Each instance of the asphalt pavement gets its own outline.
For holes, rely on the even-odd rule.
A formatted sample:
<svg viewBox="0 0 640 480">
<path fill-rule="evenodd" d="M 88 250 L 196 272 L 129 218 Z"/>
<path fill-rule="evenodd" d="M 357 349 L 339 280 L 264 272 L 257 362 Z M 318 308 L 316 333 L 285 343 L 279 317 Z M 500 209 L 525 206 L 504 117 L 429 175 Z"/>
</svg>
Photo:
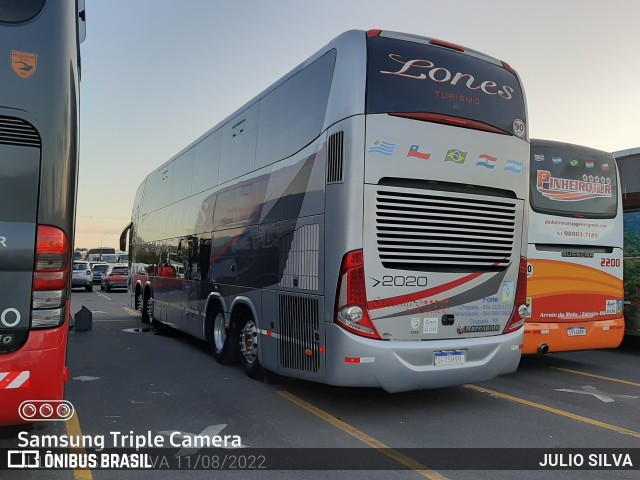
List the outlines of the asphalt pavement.
<svg viewBox="0 0 640 480">
<path fill-rule="evenodd" d="M 19 431 L 40 435 L 79 434 L 88 438 L 105 437 L 107 450 L 116 439 L 131 451 L 137 435 L 158 439 L 165 446 L 174 443 L 182 445 L 165 452 L 170 461 L 182 460 L 181 470 L 118 470 L 90 469 L 2 471 L 1 478 L 109 479 L 210 478 L 214 469 L 216 478 L 359 478 L 503 479 L 556 478 L 563 479 L 638 478 L 639 461 L 634 470 L 613 470 L 605 466 L 579 470 L 569 467 L 554 471 L 512 470 L 463 470 L 446 468 L 454 457 L 461 466 L 466 458 L 482 455 L 490 462 L 505 462 L 504 457 L 524 455 L 542 461 L 542 453 L 570 449 L 586 452 L 624 453 L 640 447 L 640 339 L 629 338 L 616 350 L 577 352 L 523 358 L 518 372 L 481 383 L 442 389 L 392 394 L 376 389 L 342 388 L 283 378 L 267 382 L 250 379 L 238 367 L 216 364 L 205 343 L 174 331 L 152 329 L 140 322 L 138 314 L 127 307 L 127 292 L 73 291 L 72 314 L 85 305 L 93 314 L 93 329 L 82 332 L 70 331 L 68 357 L 70 376 L 65 395 L 77 410 L 73 422 L 46 422 L 29 428 L 0 428 L 0 447 L 16 448 Z M 197 435 L 235 438 L 236 444 L 210 455 L 208 450 L 188 446 Z M 249 468 L 245 457 L 264 453 L 267 469 Z M 236 462 L 238 468 L 221 470 L 220 461 Z"/>
</svg>

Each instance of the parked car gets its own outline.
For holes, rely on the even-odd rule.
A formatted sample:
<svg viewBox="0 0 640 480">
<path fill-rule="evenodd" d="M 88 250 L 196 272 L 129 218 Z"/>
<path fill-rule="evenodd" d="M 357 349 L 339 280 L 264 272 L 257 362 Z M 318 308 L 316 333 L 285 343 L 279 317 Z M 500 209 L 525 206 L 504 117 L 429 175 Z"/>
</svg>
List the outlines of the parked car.
<svg viewBox="0 0 640 480">
<path fill-rule="evenodd" d="M 86 291 L 93 291 L 93 275 L 89 263 L 85 261 L 73 261 L 72 280 L 72 288 L 85 288 Z"/>
<path fill-rule="evenodd" d="M 91 269 L 93 274 L 93 284 L 101 284 L 101 278 L 108 268 L 109 264 L 105 262 L 90 262 Z"/>
<path fill-rule="evenodd" d="M 115 288 L 127 288 L 128 284 L 128 266 L 123 264 L 110 264 L 101 279 L 101 290 L 110 291 Z"/>
</svg>

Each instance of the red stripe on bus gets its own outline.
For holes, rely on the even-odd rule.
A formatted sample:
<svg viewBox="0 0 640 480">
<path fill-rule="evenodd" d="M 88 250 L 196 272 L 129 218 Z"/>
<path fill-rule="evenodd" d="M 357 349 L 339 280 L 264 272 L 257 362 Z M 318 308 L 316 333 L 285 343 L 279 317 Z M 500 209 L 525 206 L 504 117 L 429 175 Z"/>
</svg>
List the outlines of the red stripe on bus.
<svg viewBox="0 0 640 480">
<path fill-rule="evenodd" d="M 8 372 L 8 375 L 3 379 L 1 384 L 0 385 L 0 389 L 5 389 L 19 376 L 21 372 Z"/>
</svg>

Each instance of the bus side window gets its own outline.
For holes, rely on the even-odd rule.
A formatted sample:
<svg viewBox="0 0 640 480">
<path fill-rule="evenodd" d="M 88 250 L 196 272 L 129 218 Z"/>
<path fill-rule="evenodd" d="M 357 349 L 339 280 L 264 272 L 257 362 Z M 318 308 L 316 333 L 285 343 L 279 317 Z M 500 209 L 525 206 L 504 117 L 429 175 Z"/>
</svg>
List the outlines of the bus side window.
<svg viewBox="0 0 640 480">
<path fill-rule="evenodd" d="M 198 258 L 201 281 L 205 281 L 209 280 L 210 276 L 209 270 L 210 266 L 210 262 L 212 243 L 211 238 L 202 239 L 202 237 L 199 241 L 199 253 Z"/>
</svg>

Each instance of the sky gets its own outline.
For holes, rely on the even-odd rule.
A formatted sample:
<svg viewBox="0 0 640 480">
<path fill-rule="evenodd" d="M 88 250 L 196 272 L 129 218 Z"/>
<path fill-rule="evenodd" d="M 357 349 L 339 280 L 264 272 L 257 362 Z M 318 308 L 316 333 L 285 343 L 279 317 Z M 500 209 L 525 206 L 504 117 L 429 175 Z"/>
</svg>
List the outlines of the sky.
<svg viewBox="0 0 640 480">
<path fill-rule="evenodd" d="M 75 248 L 117 247 L 120 233 L 129 221 L 135 192 L 144 177 L 344 31 L 382 29 L 432 37 L 469 47 L 509 63 L 520 75 L 527 98 L 530 138 L 543 138 L 588 146 L 610 152 L 640 147 L 640 130 L 636 121 L 640 111 L 640 100 L 637 22 L 640 17 L 640 2 L 633 0 L 386 0 L 86 0 L 87 36 L 81 47 L 81 123 L 80 169 Z"/>
</svg>

